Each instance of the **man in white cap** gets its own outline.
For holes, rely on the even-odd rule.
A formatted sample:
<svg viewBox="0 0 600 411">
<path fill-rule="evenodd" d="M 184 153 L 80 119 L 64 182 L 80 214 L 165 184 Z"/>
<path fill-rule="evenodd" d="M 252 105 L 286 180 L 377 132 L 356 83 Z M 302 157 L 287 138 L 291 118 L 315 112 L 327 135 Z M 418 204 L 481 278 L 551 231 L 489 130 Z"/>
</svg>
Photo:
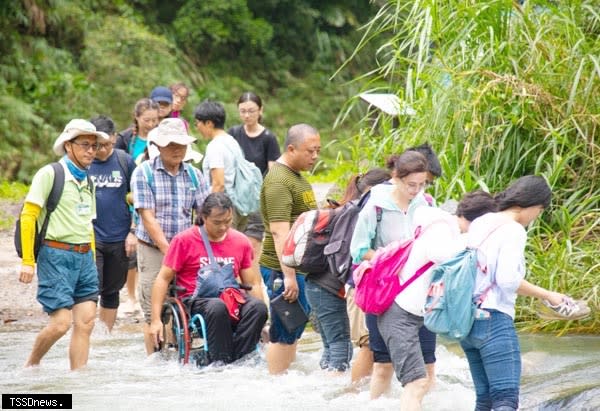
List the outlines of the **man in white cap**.
<svg viewBox="0 0 600 411">
<path fill-rule="evenodd" d="M 49 315 L 50 321 L 38 334 L 26 366 L 38 365 L 45 354 L 73 325 L 69 354 L 71 370 L 85 366 L 88 360 L 90 335 L 94 325 L 98 292 L 98 277 L 93 254 L 94 240 L 92 220 L 96 218 L 95 194 L 87 175 L 87 171 L 95 156 L 99 145 L 110 142 L 106 133 L 97 131 L 94 125 L 86 120 L 74 119 L 69 122 L 54 144 L 53 149 L 56 154 L 63 156 L 58 164 L 56 177 L 61 179 L 62 192 L 56 207 L 50 216 L 45 236 L 36 259 L 34 248 L 36 225 L 41 226 L 45 216 L 47 201 L 54 183 L 55 169 L 52 165 L 46 165 L 35 174 L 21 214 L 21 244 L 23 255 L 19 281 L 29 284 L 33 278 L 35 265 L 37 261 L 38 286 L 37 299 Z"/>
<path fill-rule="evenodd" d="M 158 147 L 159 155 L 143 163 L 134 170 L 131 184 L 133 195 L 134 206 L 140 217 L 135 233 L 138 240 L 137 250 L 139 277 L 138 291 L 139 299 L 145 319 L 144 330 L 145 346 L 148 354 L 154 353 L 154 345 L 149 333 L 149 326 L 151 318 L 151 292 L 156 277 L 161 267 L 163 258 L 167 251 L 171 240 L 176 234 L 192 226 L 192 209 L 200 210 L 209 190 L 208 184 L 199 169 L 183 162 L 188 146 L 196 140 L 189 135 L 183 121 L 178 118 L 167 118 L 162 120 L 152 135 L 152 143 Z"/>
</svg>

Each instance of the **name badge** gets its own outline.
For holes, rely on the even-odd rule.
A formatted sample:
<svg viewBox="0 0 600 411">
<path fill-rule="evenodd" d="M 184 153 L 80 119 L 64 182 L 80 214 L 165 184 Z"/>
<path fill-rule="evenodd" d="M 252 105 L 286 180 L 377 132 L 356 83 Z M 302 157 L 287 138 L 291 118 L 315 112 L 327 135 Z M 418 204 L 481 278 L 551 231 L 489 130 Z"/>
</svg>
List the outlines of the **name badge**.
<svg viewBox="0 0 600 411">
<path fill-rule="evenodd" d="M 90 215 L 91 213 L 91 207 L 89 204 L 85 204 L 81 203 L 76 205 L 76 211 L 77 215 L 82 216 Z"/>
</svg>

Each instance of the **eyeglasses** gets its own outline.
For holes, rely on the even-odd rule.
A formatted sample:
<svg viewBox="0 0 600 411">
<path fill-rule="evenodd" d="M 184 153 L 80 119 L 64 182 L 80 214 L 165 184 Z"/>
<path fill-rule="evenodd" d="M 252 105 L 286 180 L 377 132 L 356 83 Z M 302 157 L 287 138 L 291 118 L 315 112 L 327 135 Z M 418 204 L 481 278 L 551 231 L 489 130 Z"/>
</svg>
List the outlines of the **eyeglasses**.
<svg viewBox="0 0 600 411">
<path fill-rule="evenodd" d="M 76 141 L 71 141 L 71 143 L 79 146 L 85 151 L 87 151 L 91 149 L 94 151 L 96 151 L 98 150 L 100 145 L 97 143 L 90 143 L 86 142 L 80 143 Z"/>
<path fill-rule="evenodd" d="M 247 115 L 245 114 L 253 115 L 257 113 L 259 111 L 256 109 L 240 109 L 239 112 L 240 115 Z"/>
<path fill-rule="evenodd" d="M 173 93 L 173 97 L 176 98 L 177 98 L 182 101 L 186 101 L 188 97 L 187 95 L 182 95 L 175 93 Z"/>
<path fill-rule="evenodd" d="M 108 149 L 114 146 L 114 143 L 110 142 L 111 143 L 99 144 L 98 145 L 98 150 L 104 149 Z"/>
<path fill-rule="evenodd" d="M 414 182 L 407 182 L 403 179 L 400 180 L 412 191 L 420 191 L 423 189 L 428 188 L 431 184 L 427 181 L 423 183 L 419 184 L 418 184 Z"/>
</svg>

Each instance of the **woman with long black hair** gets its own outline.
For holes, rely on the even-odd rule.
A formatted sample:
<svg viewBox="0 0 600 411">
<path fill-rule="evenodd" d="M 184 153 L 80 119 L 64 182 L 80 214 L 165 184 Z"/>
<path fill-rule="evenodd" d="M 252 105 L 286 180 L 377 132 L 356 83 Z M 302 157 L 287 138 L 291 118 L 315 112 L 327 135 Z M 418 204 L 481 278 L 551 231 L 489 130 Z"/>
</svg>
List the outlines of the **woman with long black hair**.
<svg viewBox="0 0 600 411">
<path fill-rule="evenodd" d="M 526 227 L 538 217 L 550 204 L 552 193 L 546 181 L 541 176 L 529 175 L 518 179 L 505 190 L 495 196 L 498 212 L 486 214 L 474 220 L 469 227 L 467 245 L 478 245 L 479 270 L 477 275 L 474 298 L 481 300 L 480 308 L 486 317 L 476 319 L 470 333 L 461 343 L 468 360 L 476 391 L 476 411 L 488 410 L 509 411 L 518 409 L 521 368 L 520 347 L 514 324 L 516 295 L 536 297 L 542 300 L 549 309 L 556 313 L 556 318 L 577 319 L 589 314 L 588 306 L 581 306 L 566 295 L 536 286 L 524 279 L 526 271 L 525 257 Z"/>
</svg>

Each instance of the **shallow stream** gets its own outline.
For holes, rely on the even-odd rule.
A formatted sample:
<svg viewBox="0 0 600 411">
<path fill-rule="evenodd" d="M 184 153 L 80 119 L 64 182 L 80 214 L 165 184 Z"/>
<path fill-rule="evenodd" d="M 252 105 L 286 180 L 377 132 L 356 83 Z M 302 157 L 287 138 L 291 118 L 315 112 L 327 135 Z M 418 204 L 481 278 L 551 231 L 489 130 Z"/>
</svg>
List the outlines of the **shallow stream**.
<svg viewBox="0 0 600 411">
<path fill-rule="evenodd" d="M 368 388 L 365 384 L 356 391 L 349 390 L 349 376 L 331 377 L 318 368 L 320 341 L 315 333 L 307 333 L 300 342 L 298 358 L 287 375 L 273 377 L 268 374 L 262 351 L 238 364 L 224 367 L 199 369 L 144 355 L 137 324 L 126 324 L 117 328 L 112 335 L 107 335 L 98 325 L 94 332 L 88 367 L 78 372 L 70 372 L 67 358 L 68 338 L 61 339 L 45 357 L 40 367 L 22 369 L 36 334 L 36 326 L 8 325 L 0 326 L 0 393 L 69 393 L 73 395 L 73 410 L 165 410 L 169 409 L 246 410 L 376 410 L 399 409 L 401 386 L 394 380 L 392 392 L 386 397 L 373 401 L 369 401 Z M 522 382 L 521 410 L 600 410 L 600 337 L 560 337 L 523 335 L 521 339 L 524 371 Z M 473 410 L 474 394 L 466 360 L 457 344 L 438 344 L 437 385 L 424 401 L 424 410 Z"/>
</svg>

